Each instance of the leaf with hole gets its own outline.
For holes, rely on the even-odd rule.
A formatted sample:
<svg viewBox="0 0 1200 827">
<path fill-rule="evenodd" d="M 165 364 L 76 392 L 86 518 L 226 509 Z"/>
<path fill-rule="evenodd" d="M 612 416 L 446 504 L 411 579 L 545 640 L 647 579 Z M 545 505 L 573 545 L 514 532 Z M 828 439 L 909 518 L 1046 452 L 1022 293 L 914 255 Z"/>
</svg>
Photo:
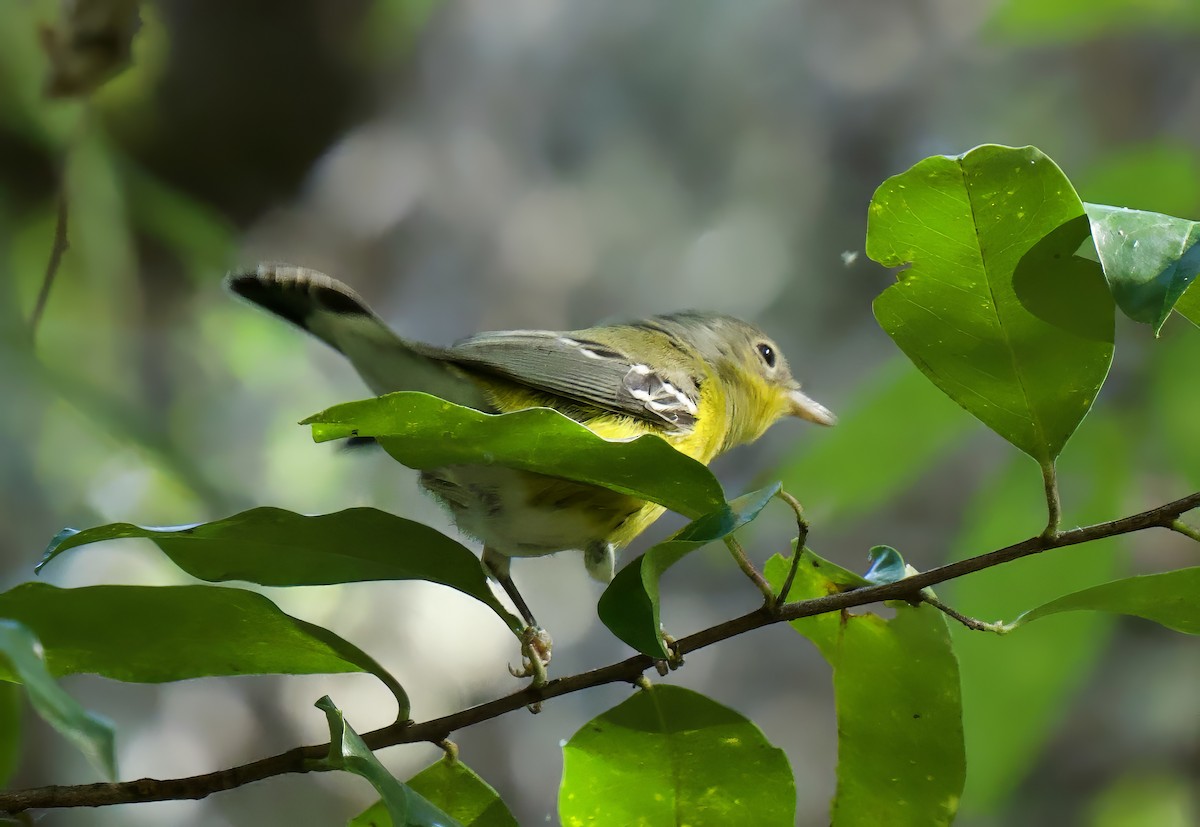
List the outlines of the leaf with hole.
<svg viewBox="0 0 1200 827">
<path fill-rule="evenodd" d="M 1114 305 L 1097 263 L 1074 255 L 1090 231 L 1082 203 L 1059 168 L 1035 147 L 1015 148 L 988 145 L 957 157 L 935 156 L 884 182 L 876 192 L 869 209 L 867 254 L 889 268 L 909 265 L 873 303 L 877 321 L 921 371 L 953 400 L 1044 466 L 1053 461 L 1089 410 L 1107 374 L 1113 354 Z"/>
</svg>

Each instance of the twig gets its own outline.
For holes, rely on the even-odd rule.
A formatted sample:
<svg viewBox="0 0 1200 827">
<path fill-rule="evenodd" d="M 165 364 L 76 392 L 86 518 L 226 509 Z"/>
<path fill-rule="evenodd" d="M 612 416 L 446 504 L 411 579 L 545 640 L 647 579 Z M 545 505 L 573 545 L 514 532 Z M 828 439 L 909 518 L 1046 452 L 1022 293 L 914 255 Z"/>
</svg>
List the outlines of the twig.
<svg viewBox="0 0 1200 827">
<path fill-rule="evenodd" d="M 766 606 L 775 607 L 776 599 L 770 585 L 749 560 L 741 544 L 731 536 L 726 536 L 724 541 L 740 569 L 754 584 L 763 595 Z"/>
<path fill-rule="evenodd" d="M 803 509 L 798 500 L 782 489 L 776 495 L 791 507 L 795 514 L 798 532 L 794 552 L 789 570 L 778 593 L 776 600 L 776 606 L 785 602 L 798 570 L 799 562 L 806 543 L 809 530 L 809 525 L 803 513 Z"/>
<path fill-rule="evenodd" d="M 1043 537 L 1052 538 L 1058 535 L 1061 523 L 1061 503 L 1057 480 L 1056 466 L 1052 460 L 1045 462 L 1041 466 L 1048 512 L 1048 520 L 1046 528 L 1043 533 Z"/>
<path fill-rule="evenodd" d="M 1200 506 L 1200 491 L 1165 505 L 1116 520 L 1061 532 L 1052 537 L 1041 535 L 981 555 L 922 572 L 902 580 L 783 605 L 775 612 L 766 606 L 680 639 L 673 648 L 683 655 L 764 626 L 887 600 L 919 600 L 923 588 L 1041 552 L 1156 527 L 1172 529 L 1181 514 Z M 200 799 L 215 793 L 281 774 L 307 772 L 312 768 L 306 762 L 328 755 L 329 744 L 300 747 L 247 764 L 202 775 L 164 780 L 146 778 L 132 781 L 69 786 L 53 786 L 0 792 L 0 813 L 14 814 L 30 809 L 96 806 L 166 800 Z M 609 683 L 635 683 L 655 662 L 649 656 L 637 655 L 605 667 L 551 681 L 540 687 L 533 686 L 459 712 L 420 723 L 399 722 L 361 736 L 371 750 L 407 743 L 440 742 L 458 730 L 541 701 Z"/>
<path fill-rule="evenodd" d="M 1004 634 L 1007 630 L 1007 626 L 1002 623 L 988 623 L 962 614 L 930 594 L 922 594 L 921 600 L 957 621 L 967 628 L 976 631 L 984 631 Z"/>
<path fill-rule="evenodd" d="M 65 184 L 60 183 L 55 230 L 53 241 L 44 275 L 29 322 L 29 339 L 31 344 L 35 341 L 37 332 L 47 304 L 50 291 L 59 269 L 63 256 L 70 246 L 68 235 L 68 203 Z"/>
<path fill-rule="evenodd" d="M 1196 542 L 1200 542 L 1200 529 L 1190 525 L 1180 520 L 1173 520 L 1167 527 L 1176 532 L 1188 537 Z"/>
</svg>

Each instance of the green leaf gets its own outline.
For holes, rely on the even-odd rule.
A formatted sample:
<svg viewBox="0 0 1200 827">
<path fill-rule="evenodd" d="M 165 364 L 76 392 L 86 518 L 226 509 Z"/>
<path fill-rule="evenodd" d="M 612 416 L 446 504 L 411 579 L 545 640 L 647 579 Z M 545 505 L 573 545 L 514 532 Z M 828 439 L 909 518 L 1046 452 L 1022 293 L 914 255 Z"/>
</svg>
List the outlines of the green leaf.
<svg viewBox="0 0 1200 827">
<path fill-rule="evenodd" d="M 21 750 L 20 737 L 22 729 L 22 705 L 21 686 L 12 683 L 0 682 L 0 789 L 4 789 L 19 767 Z"/>
<path fill-rule="evenodd" d="M 1200 269 L 1200 224 L 1162 214 L 1096 204 L 1085 204 L 1093 240 L 1107 281 L 1118 306 L 1129 318 L 1151 325 L 1156 335 L 1180 298 L 1192 283 Z"/>
<path fill-rule="evenodd" d="M 871 565 L 864 578 L 872 584 L 878 585 L 896 582 L 907 576 L 907 567 L 900 553 L 890 546 L 880 545 L 871 548 L 868 554 Z"/>
<path fill-rule="evenodd" d="M 877 321 L 919 369 L 950 397 L 1006 439 L 1045 466 L 1056 457 L 1088 411 L 1107 374 L 1113 353 L 1113 303 L 1096 263 L 1073 255 L 1089 232 L 1082 203 L 1059 168 L 1035 147 L 1017 149 L 988 145 L 956 157 L 939 156 L 925 159 L 908 171 L 882 183 L 870 205 L 867 255 L 887 266 L 912 265 L 873 302 Z"/>
<path fill-rule="evenodd" d="M 393 825 L 404 825 L 408 827 L 463 827 L 460 823 L 435 806 L 418 793 L 389 774 L 374 754 L 345 720 L 341 710 L 337 708 L 329 697 L 325 695 L 315 705 L 325 713 L 330 730 L 330 752 L 327 757 L 313 763 L 314 769 L 347 771 L 368 780 L 380 795 Z"/>
<path fill-rule="evenodd" d="M 658 436 L 648 435 L 627 441 L 608 441 L 553 409 L 537 408 L 497 415 L 487 414 L 418 392 L 398 392 L 384 396 L 338 405 L 302 421 L 312 426 L 314 440 L 320 442 L 354 436 L 375 437 L 396 460 L 409 467 L 422 470 L 449 465 L 493 465 L 541 473 L 598 486 L 663 505 L 692 519 L 721 506 L 725 499 L 720 485 L 705 465 L 677 451 Z"/>
<path fill-rule="evenodd" d="M 819 440 L 803 441 L 797 451 L 783 459 L 773 474 L 782 478 L 783 488 L 800 499 L 812 522 L 826 526 L 835 521 L 844 522 L 870 512 L 888 502 L 895 493 L 912 484 L 930 465 L 956 447 L 976 423 L 934 387 L 905 358 L 898 356 L 862 382 L 861 390 L 840 414 L 838 425 Z"/>
<path fill-rule="evenodd" d="M 1046 624 L 1016 639 L 980 633 L 955 625 L 952 631 L 962 676 L 965 733 L 970 771 L 963 806 L 971 813 L 997 815 L 1012 793 L 1037 764 L 1039 751 L 1054 733 L 1073 696 L 1086 682 L 1110 639 L 1111 618 L 1100 613 L 1081 613 Z M 1121 540 L 1110 539 L 1035 555 L 971 574 L 938 587 L 940 597 L 963 613 L 986 621 L 1012 618 L 1025 609 L 1069 591 L 1114 578 L 1121 555 Z M 1071 495 L 1064 500 L 1064 524 L 1069 526 L 1096 523 L 1118 514 L 1132 482 L 1128 423 L 1103 414 L 1093 416 L 1059 461 L 1060 486 Z M 1028 461 L 1018 456 L 993 480 L 979 490 L 963 516 L 963 531 L 953 542 L 951 559 L 962 559 L 1016 542 L 1041 532 L 1045 506 L 1042 488 L 1029 480 Z"/>
<path fill-rule="evenodd" d="M 459 760 L 444 758 L 419 773 L 407 782 L 409 787 L 467 827 L 517 827 L 517 822 L 494 789 Z M 382 799 L 350 822 L 348 827 L 389 827 L 392 823 Z"/>
<path fill-rule="evenodd" d="M 108 780 L 115 781 L 117 776 L 114 729 L 109 721 L 84 709 L 54 681 L 43 659 L 38 639 L 31 630 L 17 620 L 7 619 L 9 614 L 0 607 L 0 635 L 0 679 L 18 681 L 23 684 L 34 708 L 42 718 L 77 747 Z M 6 765 L 5 779 L 15 769 L 16 755 L 5 755 L 0 760 Z M 18 721 L 20 705 L 8 703 L 8 709 Z M 16 731 L 3 734 L 0 738 L 16 740 Z M 8 753 L 12 747 L 6 744 L 4 752 Z"/>
<path fill-rule="evenodd" d="M 657 658 L 667 658 L 668 653 L 661 639 L 659 581 L 664 572 L 690 552 L 716 540 L 727 536 L 754 519 L 780 490 L 780 483 L 739 497 L 682 528 L 667 540 L 656 545 L 621 569 L 600 597 L 597 608 L 601 620 L 618 638 L 644 654 Z"/>
<path fill-rule="evenodd" d="M 65 529 L 54 538 L 38 566 L 38 571 L 65 550 L 91 543 L 120 538 L 146 538 L 152 540 L 177 565 L 192 576 L 212 582 L 243 580 L 266 586 L 320 585 L 373 580 L 425 580 L 446 585 L 485 603 L 515 631 L 524 627 L 520 620 L 505 609 L 491 591 L 479 559 L 464 546 L 428 526 L 371 508 L 353 508 L 327 515 L 306 516 L 276 508 L 260 507 L 209 523 L 166 527 L 144 527 L 122 522 L 82 530 Z"/>
<path fill-rule="evenodd" d="M 206 586 L 143 587 L 137 586 L 98 586 L 64 589 L 40 583 L 24 583 L 0 595 L 0 616 L 16 619 L 34 632 L 44 648 L 46 664 L 53 676 L 88 672 L 127 682 L 157 683 L 202 677 L 253 674 L 316 674 L 368 672 L 380 679 L 398 699 L 400 720 L 409 716 L 408 699 L 402 687 L 374 659 L 329 630 L 287 615 L 264 596 L 244 590 Z M 0 681 L 12 677 L 0 668 Z"/>
<path fill-rule="evenodd" d="M 789 624 L 815 644 L 832 666 L 837 715 L 838 747 L 838 783 L 831 816 L 832 827 L 885 824 L 891 827 L 950 825 L 957 810 L 966 774 L 958 667 L 944 615 L 925 604 L 914 607 L 901 601 L 887 603 L 896 613 L 890 621 L 870 613 L 833 612 L 793 621 Z M 790 595 L 793 600 L 816 598 L 845 589 L 840 571 L 805 548 Z M 764 573 L 772 584 L 781 584 L 792 562 L 777 555 L 768 560 Z"/>
<path fill-rule="evenodd" d="M 1148 575 L 1136 576 L 1114 581 L 1063 596 L 1022 614 L 1011 626 L 1016 628 L 1038 619 L 1059 613 L 1088 610 L 1109 612 L 1139 617 L 1153 621 L 1173 630 L 1194 635 L 1200 634 L 1200 567 L 1184 569 Z"/>
<path fill-rule="evenodd" d="M 744 825 L 792 827 L 795 817 L 795 782 L 784 752 L 772 745 L 750 719 L 696 692 L 668 685 L 645 689 L 584 725 L 564 747 L 564 771 L 559 796 L 559 816 L 564 827 L 598 824 L 605 825 Z"/>
</svg>

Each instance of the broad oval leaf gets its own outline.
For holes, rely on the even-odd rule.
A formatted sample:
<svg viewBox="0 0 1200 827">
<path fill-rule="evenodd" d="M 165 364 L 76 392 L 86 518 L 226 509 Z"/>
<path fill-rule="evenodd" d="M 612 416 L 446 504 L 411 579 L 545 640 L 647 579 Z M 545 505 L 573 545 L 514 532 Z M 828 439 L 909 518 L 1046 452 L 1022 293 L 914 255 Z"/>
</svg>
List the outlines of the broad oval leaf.
<svg viewBox="0 0 1200 827">
<path fill-rule="evenodd" d="M 660 634 L 659 581 L 664 572 L 691 551 L 727 536 L 753 520 L 780 490 L 780 483 L 742 496 L 685 526 L 667 540 L 657 544 L 618 572 L 599 599 L 597 610 L 602 621 L 614 635 L 640 652 L 656 658 L 669 657 Z"/>
<path fill-rule="evenodd" d="M 915 607 L 901 600 L 888 603 L 897 612 L 891 621 L 870 613 L 833 612 L 792 621 L 790 625 L 813 642 L 832 665 L 837 715 L 838 747 L 837 790 L 830 814 L 833 827 L 885 824 L 891 827 L 934 827 L 951 824 L 958 808 L 966 774 L 958 667 L 944 615 L 926 604 Z M 846 588 L 842 571 L 805 548 L 789 598 L 797 600 L 824 596 Z M 764 574 L 777 587 L 785 578 L 791 562 L 777 555 L 768 561 Z"/>
<path fill-rule="evenodd" d="M 424 797 L 430 802 L 466 827 L 518 827 L 517 822 L 495 790 L 461 761 L 444 758 L 420 772 L 407 782 L 408 787 Z M 393 824 L 384 801 L 381 800 L 349 822 L 348 827 L 389 827 Z"/>
<path fill-rule="evenodd" d="M 345 720 L 342 711 L 325 695 L 315 705 L 325 713 L 330 730 L 330 752 L 326 758 L 312 762 L 312 769 L 346 771 L 360 776 L 370 782 L 380 795 L 392 824 L 407 827 L 464 827 L 461 823 L 444 812 L 415 791 L 392 776 L 354 730 Z"/>
<path fill-rule="evenodd" d="M 107 719 L 86 710 L 55 682 L 43 659 L 41 646 L 33 632 L 21 623 L 11 619 L 0 619 L 0 673 L 7 671 L 7 675 L 0 674 L 4 680 L 14 679 L 22 683 L 34 708 L 43 719 L 78 748 L 107 779 L 115 782 L 117 775 L 114 727 Z M 18 751 L 17 735 L 20 709 L 19 694 L 9 684 L 0 684 L 4 694 L 2 716 L 12 717 L 12 721 L 2 720 L 7 725 L 0 728 L 0 741 L 4 741 L 0 764 L 0 787 L 16 765 Z M 7 613 L 0 609 L 0 618 L 7 618 Z"/>
<path fill-rule="evenodd" d="M 450 465 L 493 465 L 537 472 L 602 487 L 657 503 L 692 519 L 721 506 L 725 498 L 719 483 L 705 465 L 678 451 L 658 436 L 648 435 L 627 441 L 607 441 L 582 425 L 549 408 L 535 408 L 500 415 L 487 414 L 418 392 L 396 392 L 384 396 L 338 405 L 301 421 L 312 426 L 313 438 L 319 442 L 358 436 L 377 438 L 386 451 L 405 466 L 421 470 Z"/>
<path fill-rule="evenodd" d="M 1157 213 L 1090 203 L 1085 206 L 1091 226 L 1091 233 L 1104 273 L 1117 305 L 1129 318 L 1151 325 L 1156 335 L 1200 271 L 1200 223 Z"/>
<path fill-rule="evenodd" d="M 1096 263 L 1073 255 L 1089 232 L 1084 208 L 1069 181 L 1051 160 L 1034 147 L 1018 149 L 988 145 L 956 157 L 936 156 L 881 184 L 870 205 L 866 251 L 870 257 L 888 267 L 911 266 L 873 302 L 877 321 L 919 369 L 951 398 L 1006 439 L 1044 465 L 1056 457 L 1088 411 L 1107 374 L 1113 353 L 1114 304 Z"/>
<path fill-rule="evenodd" d="M 409 702 L 401 685 L 367 653 L 330 631 L 286 614 L 264 596 L 244 590 L 209 586 L 175 586 L 153 587 L 111 585 L 64 589 L 41 583 L 24 583 L 0 595 L 0 616 L 15 619 L 34 632 L 44 648 L 46 664 L 53 675 L 91 673 L 126 682 L 157 683 L 202 677 L 259 674 L 319 674 L 365 672 L 380 678 L 398 700 L 399 719 L 408 718 Z M 5 671 L 0 663 L 0 679 L 12 679 Z"/>
<path fill-rule="evenodd" d="M 1023 614 L 1011 626 L 1015 628 L 1044 617 L 1063 612 L 1091 610 L 1135 616 L 1150 620 L 1173 630 L 1192 635 L 1200 635 L 1200 566 L 1161 573 L 1136 576 L 1110 582 L 1060 597 Z"/>
<path fill-rule="evenodd" d="M 265 586 L 298 586 L 381 580 L 424 580 L 449 586 L 486 604 L 516 632 L 524 625 L 497 600 L 489 586 L 479 559 L 466 547 L 430 527 L 372 508 L 353 508 L 332 514 L 307 516 L 276 508 L 260 507 L 209 523 L 167 527 L 145 527 L 120 522 L 82 530 L 64 529 L 53 539 L 37 570 L 68 549 L 100 541 L 124 538 L 150 538 L 175 564 L 194 577 L 211 582 L 242 580 Z"/>
<path fill-rule="evenodd" d="M 793 776 L 784 752 L 771 744 L 754 723 L 732 710 L 696 692 L 667 685 L 642 690 L 583 726 L 564 747 L 564 771 L 559 796 L 559 816 L 564 827 L 624 824 L 703 827 L 742 824 L 769 827 L 794 825 L 796 796 Z"/>
</svg>

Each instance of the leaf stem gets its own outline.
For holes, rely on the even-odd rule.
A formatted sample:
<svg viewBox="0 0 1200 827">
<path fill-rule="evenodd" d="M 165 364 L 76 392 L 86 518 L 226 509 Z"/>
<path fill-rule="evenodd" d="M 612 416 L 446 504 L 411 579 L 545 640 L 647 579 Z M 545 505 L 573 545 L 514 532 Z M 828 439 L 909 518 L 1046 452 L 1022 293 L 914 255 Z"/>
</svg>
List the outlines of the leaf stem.
<svg viewBox="0 0 1200 827">
<path fill-rule="evenodd" d="M 1046 528 L 1041 536 L 1048 539 L 1053 539 L 1060 535 L 1061 517 L 1061 502 L 1058 488 L 1056 467 L 1054 461 L 1050 460 L 1042 463 L 1041 467 L 1048 512 L 1048 520 Z"/>
<path fill-rule="evenodd" d="M 1178 519 L 1171 522 L 1167 527 L 1174 531 L 1183 535 L 1197 542 L 1200 542 L 1200 529 Z"/>
<path fill-rule="evenodd" d="M 962 614 L 930 594 L 921 594 L 921 600 L 940 611 L 969 629 L 976 631 L 983 631 L 1003 634 L 1008 630 L 1005 623 L 988 623 Z"/>
<path fill-rule="evenodd" d="M 796 575 L 802 553 L 805 547 L 810 526 L 804 515 L 802 506 L 797 499 L 782 489 L 776 495 L 791 507 L 795 514 L 797 525 L 797 536 L 796 543 L 788 573 L 775 599 L 775 604 L 779 605 L 785 602 Z"/>
<path fill-rule="evenodd" d="M 733 536 L 726 536 L 724 540 L 737 564 L 742 571 L 754 584 L 764 597 L 766 606 L 775 609 L 776 599 L 770 585 L 749 560 L 741 544 Z"/>
<path fill-rule="evenodd" d="M 57 202 L 57 212 L 54 236 L 44 275 L 29 322 L 29 329 L 28 333 L 31 345 L 34 341 L 48 301 L 50 291 L 58 272 L 63 256 L 70 246 L 68 235 L 68 204 L 64 180 L 60 185 L 60 190 Z"/>
</svg>

